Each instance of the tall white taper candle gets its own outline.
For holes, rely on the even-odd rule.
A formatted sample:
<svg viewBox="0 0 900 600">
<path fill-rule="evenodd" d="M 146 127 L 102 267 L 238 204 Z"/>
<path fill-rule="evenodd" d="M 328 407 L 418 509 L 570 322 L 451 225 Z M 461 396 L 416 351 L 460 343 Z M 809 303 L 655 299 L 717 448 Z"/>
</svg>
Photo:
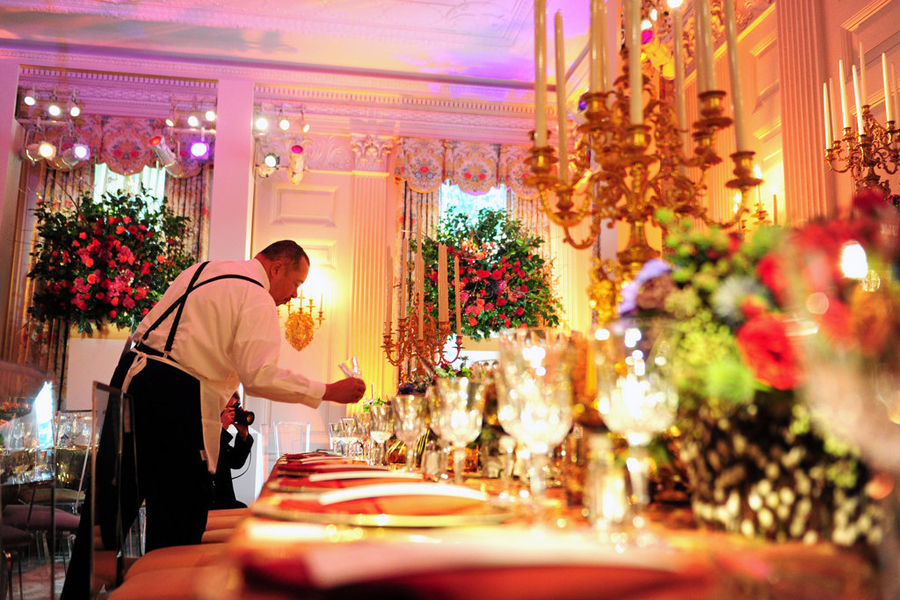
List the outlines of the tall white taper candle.
<svg viewBox="0 0 900 600">
<path fill-rule="evenodd" d="M 390 335 L 392 327 L 392 309 L 393 287 L 393 275 L 392 271 L 393 267 L 390 247 L 387 247 L 385 257 L 385 307 L 384 330 L 385 335 Z"/>
<path fill-rule="evenodd" d="M 628 50 L 629 68 L 629 94 L 630 102 L 629 107 L 630 125 L 639 125 L 643 124 L 642 99 L 643 85 L 642 87 L 641 54 L 640 5 L 638 0 L 625 0 L 624 6 L 625 10 L 626 40 Z"/>
<path fill-rule="evenodd" d="M 449 322 L 448 309 L 448 283 L 447 278 L 448 274 L 447 267 L 447 249 L 445 244 L 439 244 L 438 263 L 438 318 L 440 322 Z"/>
<path fill-rule="evenodd" d="M 859 54 L 859 77 L 860 91 L 861 105 L 868 105 L 868 99 L 866 82 L 865 71 L 865 59 L 862 42 L 860 40 L 858 44 Z"/>
<path fill-rule="evenodd" d="M 697 40 L 697 53 L 702 55 L 702 60 L 697 66 L 703 70 L 699 74 L 703 78 L 698 80 L 703 84 L 698 88 L 700 92 L 716 89 L 714 54 L 713 56 L 713 45 L 710 8 L 709 0 L 697 0 L 695 7 L 695 20 Z"/>
<path fill-rule="evenodd" d="M 863 126 L 863 120 L 857 71 L 856 69 L 856 65 L 851 65 L 851 71 L 855 104 L 857 124 L 857 131 L 858 135 L 862 135 L 864 133 Z"/>
<path fill-rule="evenodd" d="M 745 123 L 741 79 L 739 70 L 738 47 L 734 0 L 724 0 L 723 4 L 724 8 L 726 37 L 732 98 L 734 113 L 735 135 L 737 152 L 748 150 L 748 143 Z"/>
<path fill-rule="evenodd" d="M 455 309 L 456 331 L 457 337 L 461 337 L 461 300 L 460 295 L 461 291 L 460 282 L 460 272 L 459 257 L 457 253 L 454 257 L 454 275 L 455 297 Z"/>
<path fill-rule="evenodd" d="M 826 149 L 830 148 L 833 140 L 831 136 L 831 123 L 829 101 L 828 85 L 827 82 L 823 82 L 823 102 L 824 110 L 825 140 L 825 147 Z"/>
<path fill-rule="evenodd" d="M 678 122 L 678 127 L 682 130 L 682 146 L 686 144 L 688 138 L 684 83 L 684 63 L 683 40 L 683 12 L 681 7 L 677 7 L 671 10 L 671 15 L 673 22 L 673 48 L 675 67 L 675 95 L 676 115 Z"/>
<path fill-rule="evenodd" d="M 545 0 L 535 0 L 534 7 L 534 26 L 535 80 L 535 146 L 542 147 L 547 145 L 546 110 L 546 45 Z"/>
<path fill-rule="evenodd" d="M 886 117 L 885 122 L 893 120 L 893 111 L 896 111 L 896 107 L 891 106 L 892 99 L 891 97 L 886 56 L 887 55 L 882 51 L 881 58 L 882 72 L 884 95 L 884 100 Z"/>
<path fill-rule="evenodd" d="M 839 60 L 839 83 L 842 117 L 842 129 L 845 130 L 850 126 L 849 115 L 849 109 L 845 81 L 846 81 L 845 77 L 843 59 Z M 843 135 L 842 131 L 841 138 Z"/>
<path fill-rule="evenodd" d="M 560 182 L 564 184 L 568 184 L 568 158 L 567 135 L 566 84 L 564 39 L 562 15 L 558 10 L 555 15 L 555 50 L 556 86 L 558 133 L 559 147 L 558 151 L 559 159 L 558 165 Z"/>
</svg>

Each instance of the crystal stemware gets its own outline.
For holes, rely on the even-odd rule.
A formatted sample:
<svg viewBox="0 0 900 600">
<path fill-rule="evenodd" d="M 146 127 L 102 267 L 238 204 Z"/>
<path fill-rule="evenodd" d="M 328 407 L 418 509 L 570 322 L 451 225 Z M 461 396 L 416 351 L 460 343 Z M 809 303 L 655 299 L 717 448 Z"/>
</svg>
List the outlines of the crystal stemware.
<svg viewBox="0 0 900 600">
<path fill-rule="evenodd" d="M 366 462 L 371 464 L 372 458 L 372 451 L 374 443 L 371 437 L 372 414 L 366 410 L 361 410 L 353 415 L 356 422 L 356 427 L 358 438 L 363 450 L 363 458 Z"/>
<path fill-rule="evenodd" d="M 568 332 L 552 329 L 515 329 L 502 332 L 500 338 L 500 378 L 502 382 L 498 387 L 498 417 L 505 430 L 524 446 L 530 457 L 530 481 L 533 500 L 538 504 L 544 500 L 546 488 L 544 470 L 550 452 L 563 441 L 572 424 L 572 389 L 570 376 L 573 356 Z"/>
<path fill-rule="evenodd" d="M 341 433 L 344 444 L 344 448 L 343 455 L 352 459 L 357 452 L 355 448 L 358 442 L 357 428 L 355 419 L 352 417 L 342 417 L 340 421 L 341 423 Z"/>
<path fill-rule="evenodd" d="M 667 356 L 672 335 L 671 324 L 665 319 L 619 321 L 596 332 L 598 373 L 598 409 L 610 430 L 623 436 L 628 443 L 630 455 L 626 463 L 632 487 L 632 502 L 635 526 L 643 525 L 642 511 L 649 502 L 648 482 L 649 462 L 647 447 L 654 435 L 667 429 L 673 423 L 679 397 L 670 376 Z"/>
<path fill-rule="evenodd" d="M 385 404 L 381 405 L 371 405 L 370 412 L 372 416 L 372 423 L 370 431 L 370 436 L 379 446 L 381 450 L 381 463 L 386 465 L 387 459 L 385 448 L 385 443 L 391 438 L 394 433 L 394 413 L 391 404 Z"/>
<path fill-rule="evenodd" d="M 456 378 L 438 378 L 436 385 L 440 401 L 438 420 L 441 434 L 453 447 L 454 474 L 455 482 L 460 485 L 463 481 L 462 472 L 466 445 L 476 439 L 481 431 L 485 401 L 485 387 L 483 382 L 463 377 Z"/>
<path fill-rule="evenodd" d="M 425 396 L 407 394 L 401 394 L 393 398 L 392 402 L 395 416 L 394 431 L 397 436 L 406 445 L 406 471 L 413 471 L 415 464 L 415 450 L 416 442 L 426 429 L 426 419 L 427 413 Z"/>
</svg>

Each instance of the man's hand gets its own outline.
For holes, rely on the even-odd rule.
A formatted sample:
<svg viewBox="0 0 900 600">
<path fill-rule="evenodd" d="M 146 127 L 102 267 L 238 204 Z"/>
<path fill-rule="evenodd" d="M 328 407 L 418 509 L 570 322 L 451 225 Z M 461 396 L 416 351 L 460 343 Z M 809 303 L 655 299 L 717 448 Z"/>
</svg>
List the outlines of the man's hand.
<svg viewBox="0 0 900 600">
<path fill-rule="evenodd" d="M 342 404 L 348 404 L 357 402 L 364 395 L 366 388 L 365 382 L 362 379 L 349 377 L 332 383 L 326 384 L 326 390 L 323 399 L 329 401 Z"/>
</svg>

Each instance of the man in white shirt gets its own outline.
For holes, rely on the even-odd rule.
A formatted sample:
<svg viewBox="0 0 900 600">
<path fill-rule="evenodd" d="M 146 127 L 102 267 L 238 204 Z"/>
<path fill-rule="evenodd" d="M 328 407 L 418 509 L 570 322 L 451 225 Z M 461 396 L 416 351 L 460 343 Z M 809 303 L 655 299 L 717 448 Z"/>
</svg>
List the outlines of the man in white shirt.
<svg viewBox="0 0 900 600">
<path fill-rule="evenodd" d="M 122 356 L 110 384 L 131 396 L 134 416 L 134 438 L 137 456 L 137 480 L 126 470 L 118 487 L 111 483 L 115 452 L 101 441 L 98 459 L 97 504 L 106 547 L 114 547 L 115 493 L 122 498 L 122 523 L 127 530 L 141 502 L 146 500 L 146 549 L 199 543 L 204 532 L 211 495 L 210 474 L 216 471 L 221 424 L 218 418 L 240 382 L 248 394 L 316 407 L 324 400 L 345 404 L 358 401 L 366 391 L 363 380 L 349 377 L 326 385 L 276 365 L 282 340 L 276 306 L 295 298 L 310 269 L 309 257 L 297 243 L 287 240 L 272 244 L 248 261 L 217 260 L 195 265 L 181 273 L 139 325 L 133 337 L 137 344 Z M 81 598 L 87 590 L 83 577 L 72 571 L 86 570 L 86 565 L 76 564 L 77 541 L 62 598 Z M 128 454 L 131 446 L 126 439 L 124 466 L 135 464 Z"/>
</svg>

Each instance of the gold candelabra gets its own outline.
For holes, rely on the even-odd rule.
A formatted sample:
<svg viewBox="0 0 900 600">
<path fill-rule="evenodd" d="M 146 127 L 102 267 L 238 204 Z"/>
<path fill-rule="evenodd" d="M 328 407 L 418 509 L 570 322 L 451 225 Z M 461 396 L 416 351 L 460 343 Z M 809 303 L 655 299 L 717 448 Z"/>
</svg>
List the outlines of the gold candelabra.
<svg viewBox="0 0 900 600">
<path fill-rule="evenodd" d="M 418 311 L 418 300 L 409 315 L 398 319 L 395 334 L 393 329 L 387 329 L 383 335 L 382 348 L 389 362 L 393 365 L 401 368 L 401 382 L 407 382 L 411 379 L 412 371 L 418 371 L 420 366 L 428 376 L 433 376 L 436 366 L 448 366 L 459 358 L 462 348 L 461 336 L 456 337 L 455 350 L 449 358 L 445 352 L 445 346 L 452 331 L 450 321 L 438 321 L 430 314 L 423 314 L 422 336 L 419 336 Z M 412 365 L 404 373 L 402 365 Z"/>
<path fill-rule="evenodd" d="M 852 127 L 844 127 L 842 139 L 834 140 L 830 148 L 826 149 L 825 160 L 834 171 L 840 173 L 850 172 L 856 190 L 875 187 L 881 188 L 886 194 L 890 194 L 890 183 L 887 178 L 883 179 L 875 172 L 877 168 L 889 176 L 896 174 L 900 160 L 900 130 L 894 120 L 888 121 L 884 127 L 871 114 L 869 105 L 863 105 L 862 109 L 863 129 L 860 134 L 854 133 Z"/>
<path fill-rule="evenodd" d="M 643 124 L 630 125 L 627 50 L 623 50 L 621 63 L 623 72 L 616 80 L 613 91 L 587 92 L 580 99 L 585 121 L 579 128 L 571 164 L 559 167 L 569 169 L 574 184 L 563 183 L 551 170 L 557 161 L 554 148 L 533 146 L 527 162 L 531 170 L 530 182 L 539 192 L 542 209 L 554 223 L 564 228 L 564 241 L 579 249 L 590 247 L 601 232 L 605 220 L 611 228 L 618 220 L 628 224 L 629 242 L 617 255 L 620 268 L 608 261 L 600 261 L 593 274 L 592 302 L 600 317 L 613 314 L 622 284 L 631 279 L 646 261 L 660 254 L 648 244 L 645 228 L 648 223 L 658 224 L 654 212 L 665 208 L 677 217 L 698 219 L 707 224 L 729 228 L 740 223 L 747 209 L 747 191 L 763 182 L 753 174 L 753 151 L 741 151 L 731 154 L 735 177 L 726 184 L 729 188 L 740 190 L 742 200 L 738 210 L 725 222 L 717 222 L 711 218 L 702 202 L 707 190 L 706 176 L 709 169 L 722 161 L 714 149 L 717 133 L 732 124 L 732 120 L 723 114 L 724 91 L 710 90 L 699 94 L 700 117 L 693 125 L 694 152 L 688 157 L 684 151 L 685 131 L 679 128 L 674 108 L 657 97 L 648 77 L 642 76 L 642 94 L 646 92 L 650 99 L 643 105 Z M 587 220 L 590 232 L 581 239 L 574 238 L 572 230 Z M 687 168 L 699 169 L 699 176 L 694 180 L 688 175 Z"/>
<path fill-rule="evenodd" d="M 301 296 L 297 302 L 297 309 L 299 312 L 308 314 L 312 319 L 316 321 L 316 328 L 320 327 L 323 321 L 325 320 L 323 306 L 323 301 L 320 299 L 317 311 L 313 298 L 309 297 L 305 299 Z M 288 305 L 288 314 L 293 310 L 293 300 Z M 304 308 L 304 301 L 306 302 L 306 306 Z"/>
</svg>

